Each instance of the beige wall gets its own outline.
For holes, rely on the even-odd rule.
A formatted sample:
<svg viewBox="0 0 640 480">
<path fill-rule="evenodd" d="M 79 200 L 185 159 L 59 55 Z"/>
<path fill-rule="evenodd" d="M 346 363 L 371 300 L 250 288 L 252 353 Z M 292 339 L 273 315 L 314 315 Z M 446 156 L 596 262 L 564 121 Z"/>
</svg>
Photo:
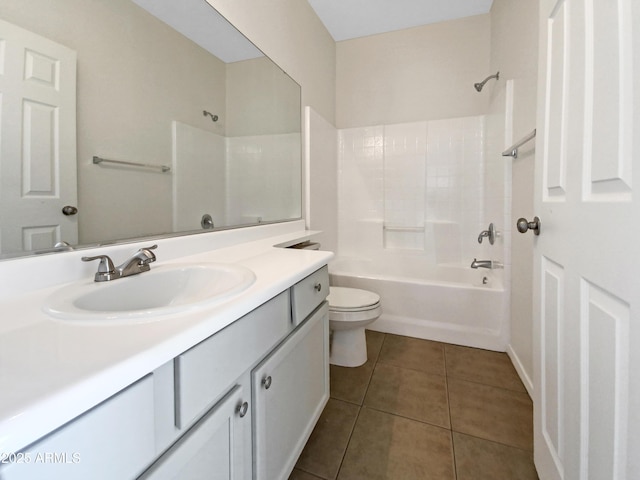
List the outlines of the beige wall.
<svg viewBox="0 0 640 480">
<path fill-rule="evenodd" d="M 227 137 L 301 132 L 300 112 L 301 108 L 300 89 L 290 77 L 283 73 L 281 69 L 266 57 L 236 62 L 226 64 L 226 119 L 225 124 Z"/>
<path fill-rule="evenodd" d="M 338 42 L 336 53 L 337 68 L 336 73 L 336 124 L 338 128 L 397 123 L 485 114 L 488 104 L 488 96 L 476 93 L 472 85 L 490 75 L 490 15 L 481 15 L 457 20 Z"/>
<path fill-rule="evenodd" d="M 509 129 L 512 133 L 509 142 L 518 140 L 535 128 L 538 45 L 538 2 L 534 0 L 494 0 L 491 12 L 492 31 L 491 38 L 491 70 L 501 70 L 501 79 L 506 80 L 498 84 L 498 88 L 504 89 L 507 80 L 512 80 L 512 119 Z M 517 217 L 533 217 L 534 144 L 530 143 L 521 150 L 517 160 L 506 159 L 511 163 L 512 196 L 510 225 L 511 239 L 511 339 L 509 353 L 531 393 L 533 368 L 532 331 L 532 306 L 533 236 L 519 234 L 514 227 Z"/>
<path fill-rule="evenodd" d="M 335 117 L 335 42 L 306 0 L 273 0 L 268 2 L 259 0 L 206 0 L 237 28 L 302 86 L 302 105 L 310 105 L 332 123 Z"/>
<path fill-rule="evenodd" d="M 506 78 L 537 78 L 538 40 L 538 0 L 494 0 L 491 12 L 491 70 L 499 69 Z"/>
</svg>

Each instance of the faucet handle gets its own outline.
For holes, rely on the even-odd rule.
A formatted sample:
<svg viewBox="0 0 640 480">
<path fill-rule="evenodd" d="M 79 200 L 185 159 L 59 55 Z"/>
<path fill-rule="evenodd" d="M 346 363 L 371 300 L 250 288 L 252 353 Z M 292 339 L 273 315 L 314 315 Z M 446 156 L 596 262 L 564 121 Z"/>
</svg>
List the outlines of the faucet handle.
<svg viewBox="0 0 640 480">
<path fill-rule="evenodd" d="M 99 255 L 90 257 L 83 256 L 81 260 L 85 262 L 96 260 L 100 260 L 99 266 L 94 278 L 96 282 L 108 281 L 118 277 L 119 276 L 116 271 L 113 263 L 109 256 L 105 255 Z"/>
<path fill-rule="evenodd" d="M 493 223 L 490 223 L 488 229 L 481 232 L 478 237 L 478 243 L 482 243 L 484 237 L 488 238 L 490 244 L 493 245 L 495 241 L 495 239 L 498 234 Z"/>
<path fill-rule="evenodd" d="M 151 250 L 157 249 L 158 245 L 155 244 L 149 247 L 140 248 L 137 253 L 138 258 L 140 259 L 140 264 L 147 265 L 152 262 L 156 261 L 156 256 Z"/>
</svg>

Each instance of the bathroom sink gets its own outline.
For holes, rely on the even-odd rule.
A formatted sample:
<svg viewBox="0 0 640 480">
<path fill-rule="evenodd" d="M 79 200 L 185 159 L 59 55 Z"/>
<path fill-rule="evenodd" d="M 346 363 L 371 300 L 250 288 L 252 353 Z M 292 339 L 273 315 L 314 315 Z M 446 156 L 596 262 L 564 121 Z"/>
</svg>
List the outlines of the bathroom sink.
<svg viewBox="0 0 640 480">
<path fill-rule="evenodd" d="M 67 285 L 56 291 L 47 298 L 43 307 L 44 311 L 54 317 L 70 321 L 110 323 L 121 321 L 128 323 L 153 321 L 159 316 L 210 306 L 225 300 L 249 287 L 255 280 L 255 274 L 249 269 L 240 265 L 207 263 L 205 264 L 189 264 L 161 265 L 141 274 L 106 282 L 85 281 Z"/>
</svg>

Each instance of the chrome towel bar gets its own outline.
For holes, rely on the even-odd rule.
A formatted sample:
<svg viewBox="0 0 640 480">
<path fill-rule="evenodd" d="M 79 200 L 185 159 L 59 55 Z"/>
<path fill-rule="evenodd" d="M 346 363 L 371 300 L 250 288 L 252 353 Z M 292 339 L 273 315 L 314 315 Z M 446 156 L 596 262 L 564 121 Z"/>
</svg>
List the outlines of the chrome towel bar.
<svg viewBox="0 0 640 480">
<path fill-rule="evenodd" d="M 97 156 L 93 156 L 93 163 L 96 164 L 105 163 L 109 163 L 130 166 L 141 168 L 153 169 L 154 170 L 159 170 L 164 173 L 171 171 L 171 167 L 164 165 L 158 165 L 146 164 L 135 162 L 124 161 L 118 160 L 105 159 Z"/>
<path fill-rule="evenodd" d="M 502 156 L 510 156 L 514 158 L 518 158 L 518 149 L 523 145 L 534 138 L 535 138 L 536 134 L 536 128 L 532 132 L 510 147 L 503 152 L 502 151 Z"/>
</svg>

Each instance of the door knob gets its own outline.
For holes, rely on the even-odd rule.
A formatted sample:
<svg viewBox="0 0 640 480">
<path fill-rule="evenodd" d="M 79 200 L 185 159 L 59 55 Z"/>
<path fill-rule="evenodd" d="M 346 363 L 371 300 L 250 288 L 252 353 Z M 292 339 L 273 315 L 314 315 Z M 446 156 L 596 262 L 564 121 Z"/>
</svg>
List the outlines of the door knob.
<svg viewBox="0 0 640 480">
<path fill-rule="evenodd" d="M 525 233 L 529 230 L 532 230 L 535 235 L 540 235 L 540 221 L 539 217 L 535 216 L 531 222 L 529 222 L 524 218 L 519 218 L 517 221 L 517 228 L 520 233 Z"/>
<path fill-rule="evenodd" d="M 62 208 L 62 213 L 67 216 L 71 216 L 77 214 L 78 210 L 77 208 L 73 206 L 67 205 Z"/>
</svg>

